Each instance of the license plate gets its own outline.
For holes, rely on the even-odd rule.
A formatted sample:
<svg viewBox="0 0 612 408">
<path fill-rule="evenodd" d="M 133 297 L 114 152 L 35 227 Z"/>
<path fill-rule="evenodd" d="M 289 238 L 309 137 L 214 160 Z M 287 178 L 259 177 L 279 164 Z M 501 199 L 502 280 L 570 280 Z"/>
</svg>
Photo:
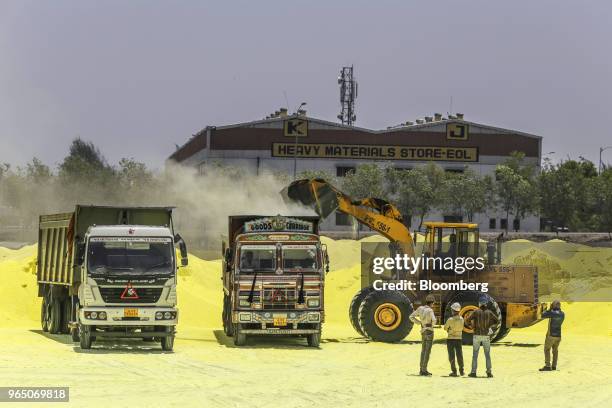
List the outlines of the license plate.
<svg viewBox="0 0 612 408">
<path fill-rule="evenodd" d="M 274 326 L 286 326 L 287 324 L 287 317 L 275 317 L 274 316 L 273 321 Z"/>
<path fill-rule="evenodd" d="M 124 317 L 138 317 L 139 315 L 138 309 L 132 308 L 125 308 L 124 311 Z"/>
</svg>

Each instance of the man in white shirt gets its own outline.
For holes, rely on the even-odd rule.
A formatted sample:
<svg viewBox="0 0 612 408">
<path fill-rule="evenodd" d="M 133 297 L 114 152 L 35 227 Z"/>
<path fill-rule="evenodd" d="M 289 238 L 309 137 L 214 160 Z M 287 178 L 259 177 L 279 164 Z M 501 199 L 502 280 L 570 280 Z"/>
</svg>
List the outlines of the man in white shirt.
<svg viewBox="0 0 612 408">
<path fill-rule="evenodd" d="M 409 318 L 413 323 L 421 325 L 422 347 L 420 361 L 420 376 L 431 376 L 432 374 L 427 371 L 427 367 L 433 342 L 434 332 L 433 326 L 436 324 L 436 318 L 432 308 L 431 307 L 435 301 L 434 295 L 428 295 L 425 302 L 426 304 L 419 307 L 411 314 Z"/>
</svg>

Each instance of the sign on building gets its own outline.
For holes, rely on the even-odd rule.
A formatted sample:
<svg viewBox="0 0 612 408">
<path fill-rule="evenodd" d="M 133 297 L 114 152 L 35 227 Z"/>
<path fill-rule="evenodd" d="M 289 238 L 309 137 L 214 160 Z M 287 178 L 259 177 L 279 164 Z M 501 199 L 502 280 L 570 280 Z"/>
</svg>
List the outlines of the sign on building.
<svg viewBox="0 0 612 408">
<path fill-rule="evenodd" d="M 293 137 L 304 137 L 308 136 L 308 121 L 305 119 L 293 118 L 284 121 L 284 136 Z"/>
<path fill-rule="evenodd" d="M 272 143 L 272 157 L 322 158 L 392 160 L 441 161 L 451 161 L 478 162 L 478 147 L 455 147 L 419 146 L 373 145 L 340 144 L 284 143 Z"/>
</svg>

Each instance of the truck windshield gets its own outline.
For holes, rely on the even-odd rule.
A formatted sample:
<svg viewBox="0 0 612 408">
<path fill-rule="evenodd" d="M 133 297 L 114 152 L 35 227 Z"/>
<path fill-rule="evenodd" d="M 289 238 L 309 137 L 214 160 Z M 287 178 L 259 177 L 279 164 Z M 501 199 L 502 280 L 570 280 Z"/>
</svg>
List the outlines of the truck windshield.
<svg viewBox="0 0 612 408">
<path fill-rule="evenodd" d="M 243 272 L 270 271 L 274 271 L 276 267 L 276 247 L 272 245 L 243 245 L 240 250 L 240 270 Z"/>
<path fill-rule="evenodd" d="M 313 245 L 283 245 L 282 251 L 283 267 L 284 271 L 294 271 L 298 272 L 303 271 L 313 271 L 317 270 L 317 247 Z"/>
<path fill-rule="evenodd" d="M 130 274 L 135 273 L 142 274 L 146 273 L 155 274 L 171 274 L 173 270 L 174 248 L 171 238 L 127 238 L 93 237 L 89 240 L 88 251 L 88 267 L 91 274 Z"/>
</svg>

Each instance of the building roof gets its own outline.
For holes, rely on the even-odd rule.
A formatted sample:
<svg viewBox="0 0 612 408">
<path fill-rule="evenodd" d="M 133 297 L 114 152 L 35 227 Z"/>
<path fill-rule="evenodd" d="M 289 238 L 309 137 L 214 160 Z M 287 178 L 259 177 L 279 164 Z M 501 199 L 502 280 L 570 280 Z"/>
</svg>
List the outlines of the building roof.
<svg viewBox="0 0 612 408">
<path fill-rule="evenodd" d="M 188 156 L 184 154 L 199 147 L 204 148 L 206 142 L 205 138 L 206 132 L 210 128 L 220 130 L 239 128 L 263 128 L 267 127 L 276 128 L 275 125 L 282 124 L 285 120 L 298 118 L 307 120 L 309 124 L 317 124 L 329 128 L 336 128 L 339 130 L 351 130 L 368 133 L 376 135 L 393 133 L 403 131 L 445 131 L 439 127 L 452 123 L 461 123 L 470 125 L 471 128 L 475 128 L 492 133 L 501 134 L 512 134 L 540 140 L 542 136 L 515 130 L 488 125 L 456 118 L 444 118 L 423 123 L 403 124 L 378 130 L 346 125 L 336 122 L 329 121 L 304 115 L 292 114 L 294 115 L 279 116 L 258 120 L 218 126 L 207 126 L 196 133 L 184 144 L 169 156 L 169 160 L 183 161 Z"/>
</svg>

